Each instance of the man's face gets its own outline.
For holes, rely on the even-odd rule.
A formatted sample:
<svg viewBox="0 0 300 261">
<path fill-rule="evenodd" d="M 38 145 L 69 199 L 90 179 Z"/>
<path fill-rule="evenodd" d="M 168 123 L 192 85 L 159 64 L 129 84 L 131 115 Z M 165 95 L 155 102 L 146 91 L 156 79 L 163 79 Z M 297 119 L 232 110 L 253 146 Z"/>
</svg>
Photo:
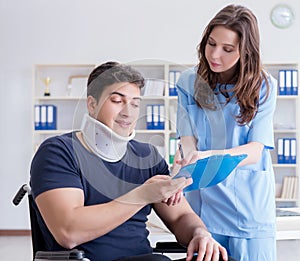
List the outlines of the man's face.
<svg viewBox="0 0 300 261">
<path fill-rule="evenodd" d="M 136 84 L 125 82 L 121 83 L 117 83 L 110 86 L 103 92 L 97 104 L 96 113 L 96 119 L 104 124 L 110 128 L 116 133 L 120 135 L 125 137 L 129 136 L 132 132 L 136 124 L 139 115 L 140 107 L 140 102 L 141 98 L 140 93 L 140 88 Z"/>
</svg>

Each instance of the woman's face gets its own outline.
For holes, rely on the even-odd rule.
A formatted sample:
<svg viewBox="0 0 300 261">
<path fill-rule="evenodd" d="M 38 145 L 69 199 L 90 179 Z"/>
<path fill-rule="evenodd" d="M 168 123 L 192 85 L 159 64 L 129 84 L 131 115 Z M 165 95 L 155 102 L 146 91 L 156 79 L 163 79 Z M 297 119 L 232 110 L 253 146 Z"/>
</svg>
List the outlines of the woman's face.
<svg viewBox="0 0 300 261">
<path fill-rule="evenodd" d="M 222 26 L 216 26 L 214 28 L 209 36 L 205 49 L 205 56 L 209 64 L 211 70 L 216 73 L 219 73 L 221 81 L 225 81 L 231 80 L 235 72 L 235 69 L 240 57 L 239 48 L 239 44 L 240 40 L 237 33 Z"/>
</svg>

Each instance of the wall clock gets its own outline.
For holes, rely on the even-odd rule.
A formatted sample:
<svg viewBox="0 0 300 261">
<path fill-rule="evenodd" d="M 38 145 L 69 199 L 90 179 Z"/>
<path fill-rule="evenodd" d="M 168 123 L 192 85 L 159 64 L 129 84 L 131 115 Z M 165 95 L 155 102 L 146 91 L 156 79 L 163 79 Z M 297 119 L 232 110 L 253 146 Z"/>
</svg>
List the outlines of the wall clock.
<svg viewBox="0 0 300 261">
<path fill-rule="evenodd" d="M 290 6 L 283 4 L 278 4 L 280 5 L 276 5 L 271 11 L 270 17 L 272 24 L 278 28 L 285 29 L 283 28 L 287 28 L 293 24 L 294 18 L 294 14 L 292 9 Z"/>
</svg>

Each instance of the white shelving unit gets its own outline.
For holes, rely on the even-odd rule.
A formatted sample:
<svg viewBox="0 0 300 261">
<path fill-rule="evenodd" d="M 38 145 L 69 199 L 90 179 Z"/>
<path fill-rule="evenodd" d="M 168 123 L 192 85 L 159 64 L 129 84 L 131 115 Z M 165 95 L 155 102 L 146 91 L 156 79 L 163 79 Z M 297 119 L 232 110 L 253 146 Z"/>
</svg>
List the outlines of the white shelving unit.
<svg viewBox="0 0 300 261">
<path fill-rule="evenodd" d="M 54 130 L 33 130 L 33 149 L 35 151 L 42 141 L 51 136 L 58 135 L 75 129 L 79 129 L 80 127 L 82 116 L 86 110 L 85 100 L 86 94 L 85 90 L 87 77 L 95 65 L 91 64 L 43 64 L 34 66 L 33 85 L 33 105 L 52 105 L 56 106 L 57 110 L 56 116 L 57 120 L 57 128 Z M 48 78 L 51 80 L 48 86 L 50 94 L 49 96 L 45 96 L 44 94 L 46 87 L 44 80 Z M 35 123 L 35 113 L 33 107 L 33 113 L 32 122 Z"/>
<path fill-rule="evenodd" d="M 278 92 L 276 108 L 274 118 L 274 133 L 275 145 L 276 147 L 274 151 L 272 151 L 272 158 L 276 184 L 276 200 L 277 206 L 282 207 L 294 207 L 299 206 L 299 159 L 300 148 L 299 144 L 300 138 L 300 134 L 299 95 L 279 95 L 279 92 Z M 278 138 L 296 138 L 296 164 L 279 164 L 277 159 L 278 149 L 277 142 Z M 298 177 L 298 188 L 297 197 L 293 198 L 288 198 L 282 197 L 283 179 L 287 176 Z M 264 65 L 268 72 L 274 76 L 278 81 L 279 70 L 298 70 L 299 68 L 298 63 L 268 63 Z M 298 81 L 298 87 L 299 85 L 299 79 Z"/>
<path fill-rule="evenodd" d="M 71 79 L 75 79 L 88 75 L 96 65 L 92 64 L 43 64 L 34 66 L 33 104 L 51 104 L 57 107 L 57 130 L 33 130 L 33 137 L 34 151 L 38 147 L 41 142 L 50 136 L 57 135 L 76 129 L 80 127 L 82 117 L 86 109 L 85 99 L 86 95 L 85 89 L 86 85 L 85 83 L 80 86 L 70 88 Z M 169 163 L 169 139 L 176 136 L 176 120 L 177 96 L 169 96 L 169 71 L 174 70 L 181 71 L 187 68 L 187 66 L 164 62 L 156 60 L 146 60 L 148 61 L 129 64 L 141 72 L 147 81 L 157 81 L 163 84 L 163 91 L 162 95 L 143 96 L 141 106 L 140 116 L 137 122 L 136 134 L 136 138 L 141 141 L 148 142 L 156 146 L 161 153 Z M 162 130 L 151 130 L 146 128 L 146 108 L 147 104 L 159 104 L 164 105 L 164 110 L 165 128 Z M 49 86 L 50 96 L 44 96 L 45 85 L 44 81 L 48 76 L 51 80 Z M 32 121 L 34 122 L 34 112 Z"/>
<path fill-rule="evenodd" d="M 52 104 L 57 106 L 57 130 L 34 130 L 33 140 L 34 150 L 45 138 L 80 128 L 83 113 L 86 112 L 86 96 L 85 89 L 86 85 L 82 81 L 76 84 L 72 84 L 73 80 L 81 80 L 88 76 L 95 66 L 94 64 L 84 64 L 62 65 L 49 64 L 51 65 L 36 65 L 34 69 L 33 104 Z M 170 81 L 169 76 L 169 71 L 182 71 L 194 65 L 181 65 L 158 60 L 147 60 L 142 62 L 129 63 L 143 74 L 146 80 L 155 81 L 163 83 L 163 92 L 156 95 L 147 96 L 143 96 L 141 106 L 141 110 L 136 129 L 136 139 L 145 142 L 149 142 L 157 147 L 169 164 L 170 146 L 169 142 L 170 138 L 176 138 L 176 120 L 177 96 L 169 96 L 169 85 Z M 299 96 L 281 96 L 277 95 L 277 105 L 274 117 L 274 129 L 275 145 L 278 138 L 296 138 L 297 142 L 297 155 L 300 155 L 300 149 L 299 142 L 300 138 L 299 101 Z M 286 206 L 290 207 L 299 206 L 299 192 L 297 198 L 282 198 L 281 193 L 283 180 L 285 176 L 299 176 L 299 156 L 296 164 L 278 164 L 277 159 L 277 146 L 272 153 L 272 157 L 276 183 L 276 201 L 279 206 Z M 146 108 L 148 104 L 159 104 L 164 105 L 164 120 L 165 128 L 162 130 L 150 130 L 146 128 L 147 116 Z M 298 63 L 266 63 L 263 67 L 277 79 L 279 70 L 298 69 Z M 50 92 L 50 96 L 44 96 L 44 92 L 45 86 L 43 81 L 46 77 L 50 77 L 51 81 L 49 86 Z"/>
<path fill-rule="evenodd" d="M 143 74 L 146 80 L 162 82 L 164 83 L 164 89 L 163 93 L 151 96 L 143 96 L 142 100 L 140 117 L 137 124 L 137 131 L 136 138 L 141 141 L 148 142 L 156 146 L 169 164 L 172 165 L 172 162 L 170 162 L 170 139 L 176 138 L 176 120 L 177 100 L 177 96 L 170 96 L 169 89 L 169 85 L 173 83 L 169 80 L 169 71 L 178 71 L 180 72 L 192 66 L 193 65 L 181 65 L 169 62 L 162 61 L 156 60 L 146 60 L 148 61 L 137 63 L 132 63 L 131 65 Z M 148 104 L 160 104 L 164 105 L 165 110 L 164 112 L 165 126 L 164 130 L 146 130 L 146 116 L 147 118 L 146 105 Z"/>
</svg>

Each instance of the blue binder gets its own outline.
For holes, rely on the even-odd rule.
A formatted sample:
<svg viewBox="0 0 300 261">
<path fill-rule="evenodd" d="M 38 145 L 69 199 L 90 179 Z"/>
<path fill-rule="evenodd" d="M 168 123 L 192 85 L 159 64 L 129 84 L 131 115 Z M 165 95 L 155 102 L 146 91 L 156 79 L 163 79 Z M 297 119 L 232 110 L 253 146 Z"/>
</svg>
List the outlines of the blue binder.
<svg viewBox="0 0 300 261">
<path fill-rule="evenodd" d="M 298 95 L 298 70 L 292 70 L 292 95 Z"/>
<path fill-rule="evenodd" d="M 40 105 L 35 105 L 34 108 L 34 124 L 35 130 L 56 130 L 57 128 L 57 108 L 55 105 L 47 104 L 44 104 Z"/>
<path fill-rule="evenodd" d="M 146 128 L 149 129 L 164 129 L 165 127 L 165 111 L 164 105 L 160 104 L 148 104 L 146 108 Z"/>
<path fill-rule="evenodd" d="M 42 126 L 41 128 L 41 110 L 40 105 L 35 105 L 34 108 L 34 126 L 35 130 L 41 130 Z"/>
<path fill-rule="evenodd" d="M 180 71 L 172 70 L 170 71 L 169 72 L 169 96 L 177 96 L 178 94 L 176 87 L 176 82 L 177 82 L 179 78 L 181 73 Z"/>
<path fill-rule="evenodd" d="M 46 129 L 51 130 L 56 130 L 57 128 L 57 107 L 53 105 L 46 105 L 47 111 L 46 113 L 47 117 L 46 125 Z"/>
<path fill-rule="evenodd" d="M 279 70 L 278 75 L 278 94 L 280 95 L 284 95 L 286 94 L 286 90 L 285 86 L 286 82 L 285 74 L 285 70 Z"/>
<path fill-rule="evenodd" d="M 152 117 L 153 125 L 153 129 L 158 129 L 160 128 L 159 123 L 159 106 L 158 104 L 154 104 L 153 106 L 152 104 Z"/>
<path fill-rule="evenodd" d="M 277 143 L 277 156 L 278 164 L 280 164 L 284 163 L 284 143 L 283 138 L 278 138 Z"/>
<path fill-rule="evenodd" d="M 292 70 L 285 70 L 285 95 L 292 95 Z"/>
<path fill-rule="evenodd" d="M 153 122 L 152 109 L 152 105 L 150 104 L 149 103 L 146 107 L 146 128 L 149 129 L 154 129 Z"/>
<path fill-rule="evenodd" d="M 165 113 L 164 109 L 165 111 L 165 106 L 162 104 L 160 104 L 159 107 L 159 120 L 158 129 L 159 129 L 163 130 L 165 127 Z"/>
<path fill-rule="evenodd" d="M 187 178 L 191 177 L 193 179 L 193 183 L 184 189 L 184 192 L 187 192 L 213 186 L 225 180 L 228 176 L 236 167 L 241 161 L 248 156 L 244 154 L 233 156 L 227 154 L 224 155 L 215 155 L 199 160 L 192 164 L 184 166 L 180 170 L 173 178 L 185 177 Z"/>
<path fill-rule="evenodd" d="M 290 145 L 290 138 L 283 138 L 284 147 L 283 145 L 284 151 L 284 164 L 288 164 L 291 163 L 291 158 L 290 151 L 291 153 L 290 147 L 291 143 Z"/>
<path fill-rule="evenodd" d="M 46 130 L 47 128 L 47 105 L 40 105 L 40 124 L 41 128 L 39 129 L 43 130 Z"/>
<path fill-rule="evenodd" d="M 296 164 L 296 153 L 297 155 L 296 149 L 297 145 L 296 147 L 296 138 L 290 138 L 290 163 L 292 164 Z"/>
</svg>

